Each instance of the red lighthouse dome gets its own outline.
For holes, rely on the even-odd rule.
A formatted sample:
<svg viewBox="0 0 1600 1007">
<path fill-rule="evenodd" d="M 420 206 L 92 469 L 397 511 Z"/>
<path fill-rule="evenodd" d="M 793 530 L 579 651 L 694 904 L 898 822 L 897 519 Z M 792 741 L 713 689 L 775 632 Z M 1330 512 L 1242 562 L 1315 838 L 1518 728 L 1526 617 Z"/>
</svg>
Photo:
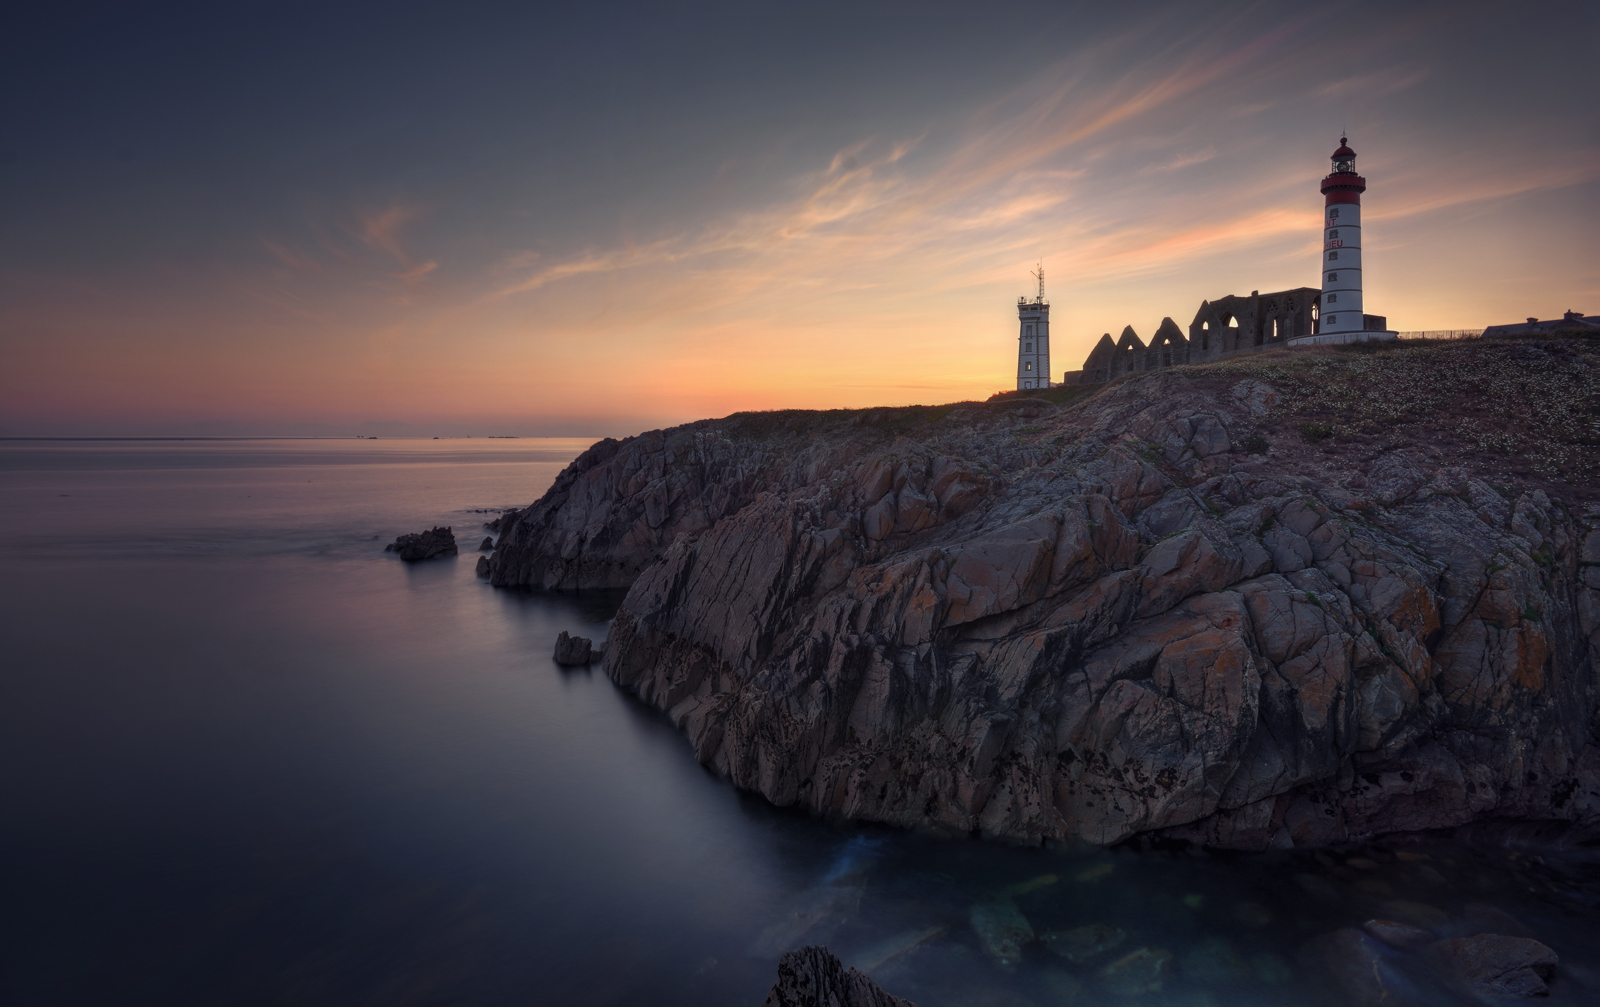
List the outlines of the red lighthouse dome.
<svg viewBox="0 0 1600 1007">
<path fill-rule="evenodd" d="M 1356 152 L 1348 146 L 1348 137 L 1341 136 L 1340 145 L 1332 155 L 1332 171 L 1322 181 L 1321 190 L 1327 197 L 1327 205 L 1338 203 L 1359 203 L 1359 194 L 1365 190 L 1365 179 L 1356 174 L 1354 164 Z"/>
<path fill-rule="evenodd" d="M 1354 160 L 1357 155 L 1348 145 L 1348 137 L 1341 136 L 1340 145 L 1331 157 L 1334 173 L 1347 174 L 1354 173 Z"/>
</svg>

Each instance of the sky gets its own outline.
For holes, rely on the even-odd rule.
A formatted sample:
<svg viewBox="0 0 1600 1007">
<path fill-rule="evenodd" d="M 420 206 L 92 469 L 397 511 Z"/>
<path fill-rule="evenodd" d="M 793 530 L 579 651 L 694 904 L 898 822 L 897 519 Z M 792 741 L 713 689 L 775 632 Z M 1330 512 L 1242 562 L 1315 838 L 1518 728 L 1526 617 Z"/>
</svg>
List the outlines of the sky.
<svg viewBox="0 0 1600 1007">
<path fill-rule="evenodd" d="M 856 407 L 976 399 L 1015 385 L 1016 305 L 1042 261 L 1052 304 L 1053 372 L 1076 369 L 1102 332 L 1151 334 L 1166 315 L 1186 329 L 1202 299 L 1318 284 L 1322 177 L 1345 129 L 1363 175 L 1366 307 L 1398 330 L 1473 328 L 1576 309 L 1600 314 L 1600 102 L 1600 3 L 1228 3 L 939 3 L 584 5 L 53 5 L 0 33 L 0 436 L 285 435 L 615 435 L 747 409 Z"/>
</svg>

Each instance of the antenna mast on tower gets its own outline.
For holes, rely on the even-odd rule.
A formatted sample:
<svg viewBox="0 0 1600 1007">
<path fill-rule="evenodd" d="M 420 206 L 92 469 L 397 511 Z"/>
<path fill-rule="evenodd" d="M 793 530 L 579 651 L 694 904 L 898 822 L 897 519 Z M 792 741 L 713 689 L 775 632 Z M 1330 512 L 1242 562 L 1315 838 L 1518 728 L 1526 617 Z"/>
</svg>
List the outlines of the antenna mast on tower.
<svg viewBox="0 0 1600 1007">
<path fill-rule="evenodd" d="M 1042 303 L 1044 299 L 1044 273 L 1041 260 L 1038 264 L 1037 270 L 1029 274 L 1036 277 L 1038 284 L 1038 294 L 1037 298 L 1038 302 Z"/>
</svg>

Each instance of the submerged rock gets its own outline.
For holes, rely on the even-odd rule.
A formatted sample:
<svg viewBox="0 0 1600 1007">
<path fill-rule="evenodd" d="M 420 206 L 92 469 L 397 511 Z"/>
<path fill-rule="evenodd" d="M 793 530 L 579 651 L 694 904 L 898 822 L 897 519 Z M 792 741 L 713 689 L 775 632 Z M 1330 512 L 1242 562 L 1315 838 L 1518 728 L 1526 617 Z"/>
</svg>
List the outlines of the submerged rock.
<svg viewBox="0 0 1600 1007">
<path fill-rule="evenodd" d="M 1278 955 L 1268 952 L 1259 952 L 1251 956 L 1250 962 L 1253 975 L 1257 981 L 1267 985 L 1280 985 L 1288 982 L 1294 977 L 1294 973 L 1286 962 Z"/>
<path fill-rule="evenodd" d="M 858 885 L 834 884 L 829 883 L 810 888 L 790 898 L 781 906 L 775 918 L 756 935 L 747 950 L 758 958 L 768 958 L 804 942 L 824 942 L 832 938 L 835 931 L 855 914 L 860 904 L 863 889 Z"/>
<path fill-rule="evenodd" d="M 572 666 L 589 664 L 593 659 L 592 641 L 588 638 L 570 636 L 566 631 L 562 631 L 558 637 L 554 650 L 554 659 L 558 665 Z"/>
<path fill-rule="evenodd" d="M 1471 936 L 1477 934 L 1494 934 L 1518 937 L 1536 937 L 1535 933 L 1527 926 L 1509 913 L 1496 907 L 1481 903 L 1469 903 L 1464 907 L 1461 921 L 1451 924 L 1448 929 L 1461 931 L 1456 933 L 1446 933 L 1442 936 Z"/>
<path fill-rule="evenodd" d="M 540 502 L 503 518 L 489 576 L 497 586 L 630 588 L 615 620 L 605 668 L 616 683 L 671 716 L 709 768 L 777 803 L 823 814 L 1014 839 L 1118 842 L 1140 833 L 1242 850 L 1327 845 L 1489 819 L 1554 819 L 1600 829 L 1600 674 L 1600 512 L 1572 505 L 1590 490 L 1583 480 L 1499 490 L 1468 469 L 1481 455 L 1442 436 L 1408 446 L 1341 433 L 1318 444 L 1273 425 L 1307 395 L 1245 384 L 1249 363 L 1227 363 L 1109 384 L 1062 408 L 1036 399 L 852 412 L 743 414 L 596 444 L 567 468 Z M 1431 359 L 1515 366 L 1493 347 L 1426 350 Z M 1478 385 L 1438 387 L 1439 409 L 1477 409 Z M 1272 433 L 1270 460 L 1239 446 Z M 1593 378 L 1596 362 L 1583 355 L 1571 364 Z"/>
<path fill-rule="evenodd" d="M 763 1003 L 763 1007 L 916 1007 L 911 1001 L 889 995 L 871 979 L 856 968 L 847 968 L 824 947 L 810 946 L 783 954 L 778 965 L 778 979 Z"/>
<path fill-rule="evenodd" d="M 851 964 L 865 972 L 870 973 L 890 962 L 910 952 L 945 932 L 947 928 L 943 924 L 901 934 L 864 950 L 851 957 Z"/>
<path fill-rule="evenodd" d="M 1272 923 L 1274 919 L 1273 913 L 1260 903 L 1245 901 L 1234 904 L 1232 911 L 1232 915 L 1235 920 L 1243 924 L 1254 927 L 1261 927 Z"/>
<path fill-rule="evenodd" d="M 1389 920 L 1374 919 L 1366 921 L 1361 928 L 1369 935 L 1388 946 L 1402 950 L 1417 950 L 1430 944 L 1438 939 L 1432 931 Z"/>
<path fill-rule="evenodd" d="M 1381 903 L 1381 908 L 1388 917 L 1403 924 L 1421 929 L 1434 930 L 1448 925 L 1451 919 L 1448 913 L 1429 904 L 1407 900 L 1388 900 Z"/>
<path fill-rule="evenodd" d="M 1414 1003 L 1411 985 L 1397 969 L 1391 956 L 1396 954 L 1359 930 L 1345 928 L 1314 939 L 1301 948 L 1300 964 L 1320 986 L 1327 1002 L 1352 1007 L 1392 1007 Z"/>
<path fill-rule="evenodd" d="M 1535 939 L 1492 934 L 1481 934 L 1439 941 L 1428 948 L 1427 956 L 1441 974 L 1458 992 L 1479 1003 L 1490 1004 L 1548 994 L 1547 982 L 1553 975 L 1559 960 L 1554 951 Z"/>
<path fill-rule="evenodd" d="M 1039 940 L 1050 950 L 1073 964 L 1086 964 L 1117 948 L 1127 939 L 1127 932 L 1121 928 L 1105 924 L 1092 924 L 1068 930 L 1047 932 Z"/>
<path fill-rule="evenodd" d="M 1134 996 L 1160 991 L 1171 973 L 1173 957 L 1169 951 L 1158 948 L 1142 947 L 1104 966 L 1098 974 L 1101 982 L 1110 991 L 1126 996 Z"/>
<path fill-rule="evenodd" d="M 1035 934 L 1030 923 L 1013 902 L 1003 900 L 973 905 L 968 918 L 983 949 L 996 963 L 1006 968 L 1014 967 L 1020 960 L 1022 946 L 1033 941 Z"/>
<path fill-rule="evenodd" d="M 1212 937 L 1200 941 L 1184 954 L 1182 961 L 1182 972 L 1185 978 L 1194 983 L 1219 986 L 1234 985 L 1249 980 L 1252 976 L 1251 964 L 1224 937 Z"/>
<path fill-rule="evenodd" d="M 400 535 L 393 543 L 386 546 L 384 551 L 397 553 L 400 559 L 410 562 L 457 555 L 458 549 L 451 527 L 436 527 L 420 533 Z"/>
</svg>

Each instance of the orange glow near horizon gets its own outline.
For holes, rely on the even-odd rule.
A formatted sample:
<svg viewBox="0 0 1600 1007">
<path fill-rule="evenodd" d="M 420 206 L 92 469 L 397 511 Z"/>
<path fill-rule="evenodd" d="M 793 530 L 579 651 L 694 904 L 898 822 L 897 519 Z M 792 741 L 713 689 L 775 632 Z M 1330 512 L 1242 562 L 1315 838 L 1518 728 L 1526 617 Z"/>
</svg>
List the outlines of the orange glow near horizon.
<svg viewBox="0 0 1600 1007">
<path fill-rule="evenodd" d="M 1099 336 L 1130 324 L 1147 338 L 1166 315 L 1185 329 L 1203 297 L 1316 285 L 1322 200 L 1316 188 L 1338 133 L 1324 125 L 1358 107 L 1364 125 L 1351 136 L 1366 178 L 1367 309 L 1401 330 L 1469 328 L 1600 305 L 1592 248 L 1571 207 L 1595 207 L 1600 153 L 1580 139 L 1544 158 L 1480 158 L 1482 135 L 1419 134 L 1407 95 L 1428 83 L 1428 68 L 1382 67 L 1310 84 L 1303 75 L 1330 65 L 1284 48 L 1305 23 L 1292 21 L 1200 58 L 1127 61 L 1146 39 L 1136 32 L 1080 51 L 984 104 L 897 129 L 890 126 L 782 170 L 724 161 L 702 184 L 712 188 L 749 182 L 723 209 L 673 216 L 670 195 L 648 225 L 616 219 L 563 249 L 511 241 L 486 249 L 470 231 L 449 232 L 447 198 L 429 193 L 370 200 L 310 217 L 302 229 L 252 235 L 254 260 L 206 266 L 132 263 L 94 279 L 12 272 L 4 277 L 0 433 L 337 430 L 380 421 L 440 432 L 609 434 L 749 409 L 854 407 L 981 398 L 1014 385 L 1015 303 L 1036 260 L 1044 260 L 1053 312 L 1053 378 L 1077 367 Z M 1495 126 L 1500 147 L 1526 142 L 1542 125 L 1534 119 Z"/>
</svg>

